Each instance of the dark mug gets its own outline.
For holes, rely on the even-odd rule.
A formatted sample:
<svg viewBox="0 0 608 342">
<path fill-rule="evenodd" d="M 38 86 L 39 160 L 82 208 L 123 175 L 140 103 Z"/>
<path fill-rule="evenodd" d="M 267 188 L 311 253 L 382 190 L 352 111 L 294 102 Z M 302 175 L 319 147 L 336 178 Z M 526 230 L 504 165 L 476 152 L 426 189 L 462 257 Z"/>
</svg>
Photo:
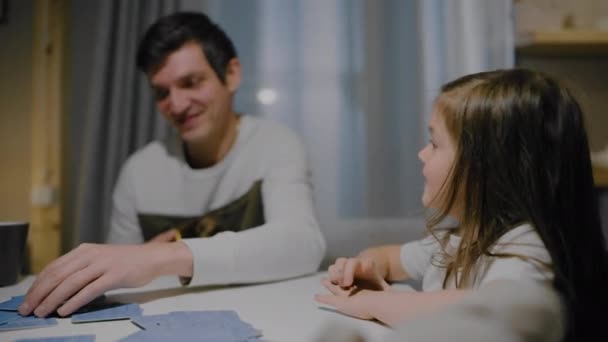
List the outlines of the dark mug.
<svg viewBox="0 0 608 342">
<path fill-rule="evenodd" d="M 0 286 L 14 285 L 19 279 L 19 275 L 23 265 L 25 249 L 29 224 L 26 222 L 0 222 Z"/>
</svg>

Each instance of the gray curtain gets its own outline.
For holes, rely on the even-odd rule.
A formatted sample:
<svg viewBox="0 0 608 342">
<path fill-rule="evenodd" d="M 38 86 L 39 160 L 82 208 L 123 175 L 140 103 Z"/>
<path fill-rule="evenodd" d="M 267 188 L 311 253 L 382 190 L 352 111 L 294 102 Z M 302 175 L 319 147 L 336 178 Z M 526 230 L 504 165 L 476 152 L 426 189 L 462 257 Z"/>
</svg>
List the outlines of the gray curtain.
<svg viewBox="0 0 608 342">
<path fill-rule="evenodd" d="M 134 151 L 155 138 L 164 138 L 171 130 L 161 115 L 157 113 L 145 77 L 135 68 L 135 57 L 137 42 L 147 27 L 161 15 L 176 11 L 179 1 L 159 0 L 135 0 L 125 1 L 115 0 L 110 1 L 75 1 L 72 8 L 73 58 L 76 62 L 72 66 L 72 96 L 69 125 L 70 139 L 68 143 L 65 202 L 64 218 L 66 222 L 63 239 L 63 250 L 69 249 L 79 242 L 99 242 L 105 239 L 109 222 L 112 190 L 122 163 Z M 79 31 L 88 31 L 88 38 Z"/>
<path fill-rule="evenodd" d="M 250 62 L 243 70 L 256 73 L 244 75 L 244 80 L 253 86 L 240 89 L 241 103 L 247 103 L 245 110 L 290 126 L 304 140 L 312 166 L 315 204 L 321 224 L 343 219 L 401 217 L 420 212 L 420 192 L 422 188 L 419 163 L 416 155 L 422 139 L 418 65 L 417 2 L 394 0 L 371 1 L 357 0 L 262 0 L 256 1 L 210 0 L 211 16 L 227 29 L 245 62 Z M 261 89 L 272 90 L 278 99 L 268 105 L 255 100 Z M 244 36 L 238 28 L 251 21 L 249 36 L 253 35 L 255 44 L 251 44 L 251 37 Z M 248 4 L 247 10 L 237 9 L 244 3 Z"/>
<path fill-rule="evenodd" d="M 426 122 L 430 116 L 432 103 L 442 84 L 464 75 L 477 72 L 498 69 L 510 68 L 514 66 L 515 54 L 515 40 L 512 13 L 512 0 L 419 0 L 420 4 L 419 16 L 420 20 L 420 34 L 423 76 L 421 84 L 423 89 L 423 105 L 427 118 Z"/>
</svg>

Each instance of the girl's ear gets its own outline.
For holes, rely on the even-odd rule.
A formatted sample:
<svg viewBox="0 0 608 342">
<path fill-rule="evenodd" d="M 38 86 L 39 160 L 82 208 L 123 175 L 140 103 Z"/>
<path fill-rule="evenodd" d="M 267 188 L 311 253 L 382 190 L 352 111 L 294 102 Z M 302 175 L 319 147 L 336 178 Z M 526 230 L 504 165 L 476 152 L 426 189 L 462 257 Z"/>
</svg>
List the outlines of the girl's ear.
<svg viewBox="0 0 608 342">
<path fill-rule="evenodd" d="M 232 58 L 228 63 L 226 69 L 225 79 L 225 83 L 229 91 L 234 94 L 239 87 L 241 80 L 241 73 L 240 62 L 238 58 Z"/>
</svg>

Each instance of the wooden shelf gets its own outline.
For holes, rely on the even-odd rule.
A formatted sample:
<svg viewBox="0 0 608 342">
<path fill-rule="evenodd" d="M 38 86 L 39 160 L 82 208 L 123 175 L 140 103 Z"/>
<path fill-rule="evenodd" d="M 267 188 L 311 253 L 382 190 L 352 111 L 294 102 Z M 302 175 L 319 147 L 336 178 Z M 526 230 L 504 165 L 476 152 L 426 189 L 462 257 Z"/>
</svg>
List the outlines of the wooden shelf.
<svg viewBox="0 0 608 342">
<path fill-rule="evenodd" d="M 537 31 L 518 34 L 516 41 L 517 52 L 518 54 L 546 56 L 608 56 L 608 31 L 584 30 L 573 30 L 549 31 Z"/>
<path fill-rule="evenodd" d="M 594 180 L 596 187 L 607 188 L 608 188 L 608 167 L 603 167 L 593 166 L 593 174 Z"/>
</svg>

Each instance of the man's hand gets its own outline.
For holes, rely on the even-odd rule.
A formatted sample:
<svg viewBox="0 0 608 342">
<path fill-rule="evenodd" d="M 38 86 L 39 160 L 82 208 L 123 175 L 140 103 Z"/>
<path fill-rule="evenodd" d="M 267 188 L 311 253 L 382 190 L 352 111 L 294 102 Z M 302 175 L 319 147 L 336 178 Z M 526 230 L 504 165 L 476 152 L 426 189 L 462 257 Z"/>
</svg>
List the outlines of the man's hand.
<svg viewBox="0 0 608 342">
<path fill-rule="evenodd" d="M 160 275 L 173 274 L 184 276 L 192 276 L 192 255 L 185 243 L 160 243 L 137 245 L 107 245 L 83 244 L 49 264 L 39 275 L 27 293 L 23 303 L 18 310 L 21 315 L 28 315 L 33 312 L 37 317 L 44 317 L 55 311 L 61 316 L 67 316 L 100 295 L 109 290 L 124 287 L 137 287 L 145 285 Z"/>
<path fill-rule="evenodd" d="M 348 258 L 338 258 L 335 263 L 328 268 L 328 272 L 329 280 L 332 284 L 341 286 L 343 288 L 349 288 L 356 285 L 357 286 L 376 291 L 389 290 L 390 286 L 381 275 L 373 259 L 362 256 L 364 257 Z"/>
</svg>

